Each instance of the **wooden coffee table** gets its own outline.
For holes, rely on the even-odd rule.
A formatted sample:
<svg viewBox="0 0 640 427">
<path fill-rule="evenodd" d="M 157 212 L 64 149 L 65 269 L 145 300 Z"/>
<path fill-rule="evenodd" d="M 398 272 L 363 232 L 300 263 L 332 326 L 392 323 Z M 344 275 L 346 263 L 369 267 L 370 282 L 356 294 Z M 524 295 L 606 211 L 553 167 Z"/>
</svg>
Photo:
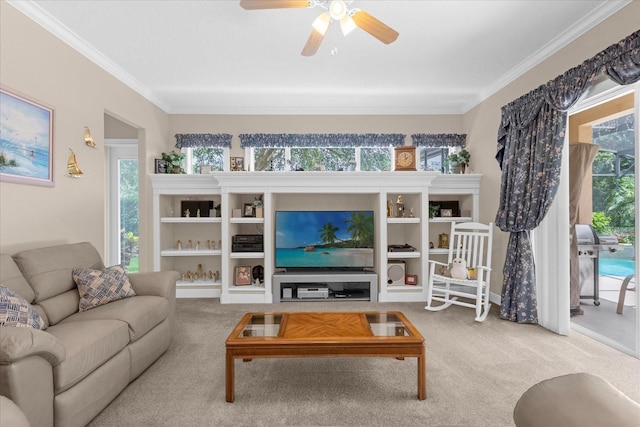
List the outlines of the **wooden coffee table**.
<svg viewBox="0 0 640 427">
<path fill-rule="evenodd" d="M 247 362 L 255 358 L 310 357 L 392 357 L 402 360 L 406 357 L 417 357 L 418 400 L 426 400 L 426 352 L 424 338 L 401 312 L 393 312 L 294 312 L 272 313 L 246 313 L 226 340 L 226 402 L 233 402 L 235 398 L 235 360 L 240 358 Z"/>
</svg>

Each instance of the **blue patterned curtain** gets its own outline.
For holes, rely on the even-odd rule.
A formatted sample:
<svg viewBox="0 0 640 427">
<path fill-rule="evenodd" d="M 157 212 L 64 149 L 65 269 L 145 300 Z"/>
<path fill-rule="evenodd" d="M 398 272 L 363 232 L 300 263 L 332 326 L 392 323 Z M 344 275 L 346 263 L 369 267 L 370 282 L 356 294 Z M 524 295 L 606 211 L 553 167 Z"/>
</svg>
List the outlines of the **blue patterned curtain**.
<svg viewBox="0 0 640 427">
<path fill-rule="evenodd" d="M 210 147 L 231 148 L 232 136 L 231 134 L 176 134 L 176 148 L 180 149 L 188 147 L 193 148 Z"/>
<path fill-rule="evenodd" d="M 412 134 L 413 146 L 419 146 L 437 148 L 459 147 L 461 148 L 466 145 L 466 134 Z"/>
<path fill-rule="evenodd" d="M 313 148 L 316 147 L 380 147 L 399 146 L 404 144 L 405 135 L 401 134 L 240 134 L 241 148 L 291 147 Z"/>
<path fill-rule="evenodd" d="M 530 231 L 538 226 L 547 213 L 557 191 L 559 183 L 562 148 L 565 139 L 567 111 L 579 101 L 596 78 L 604 73 L 620 84 L 630 84 L 640 80 L 640 30 L 546 84 L 539 87 L 502 108 L 502 119 L 498 134 L 498 145 L 496 158 L 502 170 L 500 201 L 495 223 L 502 231 L 511 232 L 503 271 L 504 275 L 500 318 L 523 323 L 538 323 L 537 304 L 535 290 L 535 268 L 530 239 Z"/>
</svg>

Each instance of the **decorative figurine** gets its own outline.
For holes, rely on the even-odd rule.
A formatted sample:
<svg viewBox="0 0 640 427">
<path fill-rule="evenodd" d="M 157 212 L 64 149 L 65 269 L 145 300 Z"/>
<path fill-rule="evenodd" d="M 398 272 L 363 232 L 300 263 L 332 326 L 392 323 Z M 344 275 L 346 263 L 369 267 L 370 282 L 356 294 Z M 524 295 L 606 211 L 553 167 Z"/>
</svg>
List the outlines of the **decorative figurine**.
<svg viewBox="0 0 640 427">
<path fill-rule="evenodd" d="M 396 209 L 397 215 L 395 216 L 401 218 L 405 216 L 404 215 L 405 208 L 402 195 L 398 195 L 396 203 Z"/>
<path fill-rule="evenodd" d="M 410 218 L 414 218 L 414 215 L 413 208 L 410 208 L 409 218 L 410 216 Z"/>
<path fill-rule="evenodd" d="M 208 273 L 208 278 L 209 280 L 213 280 L 213 274 L 211 270 L 209 270 Z"/>
<path fill-rule="evenodd" d="M 190 217 L 190 211 L 191 210 L 187 209 L 185 211 L 185 217 L 188 218 Z"/>
<path fill-rule="evenodd" d="M 190 251 L 193 247 L 192 240 L 188 240 L 188 248 Z"/>
<path fill-rule="evenodd" d="M 200 249 L 200 241 L 196 241 L 196 244 L 195 249 L 198 250 Z"/>
<path fill-rule="evenodd" d="M 179 240 L 177 240 L 177 248 L 178 250 L 182 250 L 182 242 Z"/>
<path fill-rule="evenodd" d="M 204 280 L 205 276 L 203 271 L 202 264 L 198 264 L 197 272 L 196 274 L 198 279 L 200 279 Z"/>
<path fill-rule="evenodd" d="M 196 217 L 200 218 L 200 209 L 197 209 L 196 216 Z"/>
<path fill-rule="evenodd" d="M 207 240 L 206 243 L 207 241 L 207 248 L 208 250 L 212 249 L 211 246 L 211 240 Z"/>
<path fill-rule="evenodd" d="M 391 217 L 393 216 L 393 212 L 392 203 L 389 199 L 387 202 L 387 217 Z"/>
</svg>

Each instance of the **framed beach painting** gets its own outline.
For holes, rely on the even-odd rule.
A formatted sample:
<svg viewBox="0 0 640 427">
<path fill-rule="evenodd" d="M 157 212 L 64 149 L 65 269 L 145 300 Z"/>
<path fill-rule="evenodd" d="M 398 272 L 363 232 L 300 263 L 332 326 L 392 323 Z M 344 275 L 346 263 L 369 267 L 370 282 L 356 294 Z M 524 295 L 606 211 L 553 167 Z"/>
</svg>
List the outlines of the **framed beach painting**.
<svg viewBox="0 0 640 427">
<path fill-rule="evenodd" d="M 11 92 L 4 87 L 0 87 L 0 181 L 54 187 L 53 174 L 53 109 Z"/>
</svg>

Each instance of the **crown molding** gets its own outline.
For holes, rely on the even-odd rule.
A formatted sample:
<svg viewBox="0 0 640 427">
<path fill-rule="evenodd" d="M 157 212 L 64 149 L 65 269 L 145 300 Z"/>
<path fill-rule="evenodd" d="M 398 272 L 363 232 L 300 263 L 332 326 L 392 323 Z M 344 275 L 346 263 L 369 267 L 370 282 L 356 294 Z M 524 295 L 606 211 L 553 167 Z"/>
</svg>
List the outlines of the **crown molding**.
<svg viewBox="0 0 640 427">
<path fill-rule="evenodd" d="M 505 74 L 491 85 L 478 93 L 476 97 L 463 107 L 463 114 L 467 112 L 539 64 L 611 16 L 632 2 L 634 0 L 620 0 L 616 1 L 608 1 L 604 2 L 596 9 L 587 16 L 567 29 L 560 35 L 545 45 L 532 55 Z"/>
</svg>

